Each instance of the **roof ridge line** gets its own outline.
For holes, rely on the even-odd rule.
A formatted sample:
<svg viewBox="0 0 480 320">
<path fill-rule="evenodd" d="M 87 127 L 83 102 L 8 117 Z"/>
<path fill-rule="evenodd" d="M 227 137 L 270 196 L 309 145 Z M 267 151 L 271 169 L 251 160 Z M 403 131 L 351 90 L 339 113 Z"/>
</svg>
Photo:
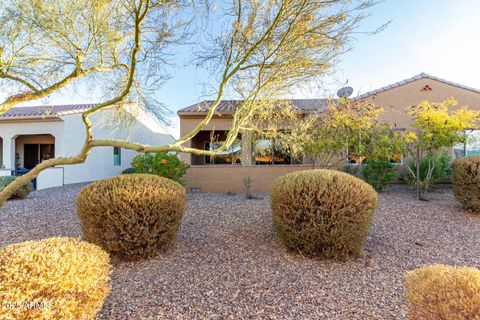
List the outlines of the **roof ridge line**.
<svg viewBox="0 0 480 320">
<path fill-rule="evenodd" d="M 477 93 L 480 93 L 480 89 L 478 89 L 457 83 L 441 78 L 434 76 L 424 72 L 420 73 L 412 77 L 396 82 L 392 84 L 381 87 L 367 92 L 359 95 L 352 100 L 360 100 L 370 96 L 376 94 L 398 87 L 412 82 L 418 80 L 425 78 L 429 78 L 443 83 L 457 87 Z"/>
</svg>

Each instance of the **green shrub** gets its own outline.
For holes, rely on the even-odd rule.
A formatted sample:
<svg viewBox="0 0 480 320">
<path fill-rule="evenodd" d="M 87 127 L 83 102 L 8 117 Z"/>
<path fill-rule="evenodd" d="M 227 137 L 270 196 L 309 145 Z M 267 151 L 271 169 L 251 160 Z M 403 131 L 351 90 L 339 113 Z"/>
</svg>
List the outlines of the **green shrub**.
<svg viewBox="0 0 480 320">
<path fill-rule="evenodd" d="M 452 169 L 450 163 L 451 159 L 448 154 L 449 153 L 444 152 L 439 156 L 433 156 L 434 160 L 435 167 L 432 173 L 431 179 L 429 183 L 430 187 L 436 184 L 446 183 L 450 182 Z M 420 177 L 421 181 L 425 181 L 427 176 L 428 170 L 428 164 L 431 158 L 432 157 L 428 156 L 422 159 L 420 163 Z M 415 179 L 410 175 L 404 174 L 403 178 L 407 183 L 411 185 L 415 185 Z M 407 164 L 413 172 L 416 172 L 416 167 L 414 162 L 411 161 Z"/>
<path fill-rule="evenodd" d="M 369 232 L 373 215 L 377 204 L 377 194 L 371 186 L 359 179 L 345 173 L 329 170 L 308 170 L 294 172 L 277 178 L 272 185 L 271 201 L 274 225 L 281 240 L 287 248 L 302 252 L 308 255 L 328 258 L 341 259 L 359 255 Z"/>
<path fill-rule="evenodd" d="M 477 214 L 480 214 L 480 154 L 475 156 L 471 156 L 463 157 L 454 161 L 452 165 L 453 170 L 452 177 L 453 190 L 455 198 L 467 209 Z"/>
<path fill-rule="evenodd" d="M 406 295 L 411 307 L 409 311 L 409 318 L 413 320 L 432 320 L 436 319 L 453 320 L 467 320 L 480 319 L 480 270 L 474 268 L 443 266 L 445 265 L 430 265 L 408 272 L 405 281 Z"/>
<path fill-rule="evenodd" d="M 130 174 L 128 175 L 121 175 L 108 179 L 95 182 L 82 189 L 77 199 L 77 210 L 85 239 L 99 245 L 111 253 L 131 259 L 153 256 L 160 250 L 166 250 L 174 240 L 181 223 L 185 207 L 185 188 L 176 182 L 159 176 L 142 174 Z"/>
<path fill-rule="evenodd" d="M 147 154 L 138 155 L 133 159 L 131 164 L 133 168 L 135 173 L 139 173 L 152 174 L 167 178 L 175 181 L 185 186 L 185 182 L 182 178 L 185 174 L 187 170 L 190 166 L 187 164 L 179 160 L 177 156 L 164 153 L 149 153 Z"/>
<path fill-rule="evenodd" d="M 131 174 L 136 173 L 134 168 L 130 168 L 132 167 L 128 168 L 122 171 L 122 174 Z"/>
<path fill-rule="evenodd" d="M 109 255 L 96 245 L 71 238 L 50 238 L 37 241 L 30 241 L 10 245 L 0 249 L 0 300 L 3 304 L 0 310 L 0 319 L 93 319 L 102 306 L 104 300 L 110 292 L 109 277 L 111 270 Z"/>
<path fill-rule="evenodd" d="M 360 173 L 360 171 L 359 166 L 360 168 L 361 164 L 347 164 L 341 167 L 341 171 L 356 177 L 359 177 Z"/>
<path fill-rule="evenodd" d="M 30 194 L 33 189 L 33 185 L 31 181 L 22 186 L 18 189 L 11 195 L 9 199 L 24 199 Z M 11 176 L 0 176 L 0 192 L 7 186 L 14 181 L 17 177 Z"/>
<path fill-rule="evenodd" d="M 387 185 L 391 183 L 396 176 L 396 169 L 395 165 L 387 161 L 375 160 L 367 160 L 365 164 L 362 167 L 362 173 L 364 180 L 372 186 L 378 191 L 383 191 Z"/>
</svg>

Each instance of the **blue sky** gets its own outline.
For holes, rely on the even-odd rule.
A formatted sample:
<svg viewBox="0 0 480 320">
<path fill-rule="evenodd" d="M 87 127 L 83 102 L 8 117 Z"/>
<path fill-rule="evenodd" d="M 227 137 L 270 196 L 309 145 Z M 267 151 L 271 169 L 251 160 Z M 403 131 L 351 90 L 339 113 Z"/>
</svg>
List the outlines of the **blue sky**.
<svg viewBox="0 0 480 320">
<path fill-rule="evenodd" d="M 361 23 L 360 31 L 370 31 L 391 20 L 389 26 L 381 33 L 374 35 L 358 35 L 352 50 L 343 56 L 333 75 L 325 80 L 325 86 L 332 95 L 348 78 L 348 84 L 354 88 L 355 94 L 364 92 L 408 78 L 423 72 L 476 88 L 480 88 L 480 19 L 477 15 L 480 11 L 480 0 L 387 0 L 370 9 L 370 16 Z M 204 99 L 203 87 L 199 84 L 202 80 L 202 72 L 191 68 L 179 68 L 176 73 L 175 77 L 159 90 L 159 96 L 170 109 L 174 111 Z M 298 93 L 298 97 L 319 97 L 325 94 L 322 88 L 303 90 Z M 172 132 L 175 136 L 178 131 L 175 115 L 172 119 Z"/>
<path fill-rule="evenodd" d="M 356 94 L 361 93 L 411 77 L 419 73 L 423 72 L 476 88 L 480 88 L 480 35 L 479 0 L 386 0 L 370 9 L 370 16 L 361 23 L 360 31 L 371 31 L 386 22 L 392 20 L 387 29 L 376 35 L 359 35 L 354 43 L 352 51 L 344 55 L 332 76 L 326 78 L 321 88 L 310 88 L 298 92 L 297 98 L 325 97 L 325 87 L 331 95 L 348 80 L 348 85 L 353 87 Z M 173 78 L 157 91 L 157 98 L 174 112 L 179 109 L 207 98 L 204 94 L 205 70 L 197 70 L 192 66 L 184 66 L 190 54 L 187 48 L 177 55 L 174 62 L 178 66 L 173 71 Z M 79 93 L 74 96 L 63 95 L 49 99 L 48 104 L 60 103 L 96 102 L 94 97 Z M 178 136 L 178 119 L 174 113 L 171 117 L 172 124 L 170 130 L 173 135 Z"/>
</svg>

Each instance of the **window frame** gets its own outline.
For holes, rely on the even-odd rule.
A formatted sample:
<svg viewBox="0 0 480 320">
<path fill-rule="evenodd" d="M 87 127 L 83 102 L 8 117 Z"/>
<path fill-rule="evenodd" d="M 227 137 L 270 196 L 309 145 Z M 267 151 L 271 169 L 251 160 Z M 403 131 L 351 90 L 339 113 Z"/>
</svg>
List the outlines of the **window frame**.
<svg viewBox="0 0 480 320">
<path fill-rule="evenodd" d="M 113 165 L 116 166 L 121 166 L 122 164 L 122 158 L 121 154 L 122 148 L 118 147 L 113 147 Z"/>
</svg>

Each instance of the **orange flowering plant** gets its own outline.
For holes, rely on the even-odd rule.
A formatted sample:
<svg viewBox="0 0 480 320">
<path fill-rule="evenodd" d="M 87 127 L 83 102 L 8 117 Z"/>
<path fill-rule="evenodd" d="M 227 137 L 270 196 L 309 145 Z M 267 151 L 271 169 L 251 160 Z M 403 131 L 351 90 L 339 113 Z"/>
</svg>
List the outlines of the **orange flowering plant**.
<svg viewBox="0 0 480 320">
<path fill-rule="evenodd" d="M 178 159 L 179 158 L 175 155 L 164 153 L 148 153 L 146 154 L 138 155 L 131 161 L 132 169 L 127 171 L 130 173 L 144 173 L 157 175 L 174 180 L 185 186 L 185 182 L 182 177 L 184 176 L 189 166 L 189 165 Z"/>
</svg>

